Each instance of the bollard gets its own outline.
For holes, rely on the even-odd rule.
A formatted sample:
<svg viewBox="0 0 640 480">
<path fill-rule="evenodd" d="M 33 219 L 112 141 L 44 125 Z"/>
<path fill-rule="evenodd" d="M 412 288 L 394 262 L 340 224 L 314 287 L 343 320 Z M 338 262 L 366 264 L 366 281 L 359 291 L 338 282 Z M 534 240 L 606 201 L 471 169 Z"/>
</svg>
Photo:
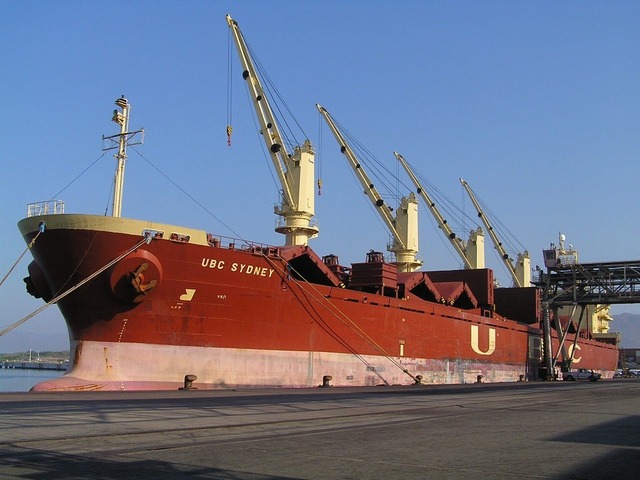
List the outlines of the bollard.
<svg viewBox="0 0 640 480">
<path fill-rule="evenodd" d="M 525 376 L 521 374 L 519 377 L 519 381 L 522 382 L 526 381 L 525 380 Z"/>
<path fill-rule="evenodd" d="M 419 385 L 422 384 L 423 375 L 416 375 L 415 378 L 415 385 Z"/>
<path fill-rule="evenodd" d="M 197 380 L 197 376 L 192 374 L 189 374 L 184 376 L 184 385 L 183 387 L 179 387 L 179 390 L 197 390 L 197 387 L 194 387 L 193 384 L 194 381 Z"/>
<path fill-rule="evenodd" d="M 483 383 L 483 375 L 477 375 L 477 382 L 475 383 Z"/>
<path fill-rule="evenodd" d="M 328 383 L 332 380 L 332 376 L 330 375 L 324 375 L 322 379 L 322 383 L 321 388 L 324 388 L 331 387 L 330 383 Z"/>
</svg>

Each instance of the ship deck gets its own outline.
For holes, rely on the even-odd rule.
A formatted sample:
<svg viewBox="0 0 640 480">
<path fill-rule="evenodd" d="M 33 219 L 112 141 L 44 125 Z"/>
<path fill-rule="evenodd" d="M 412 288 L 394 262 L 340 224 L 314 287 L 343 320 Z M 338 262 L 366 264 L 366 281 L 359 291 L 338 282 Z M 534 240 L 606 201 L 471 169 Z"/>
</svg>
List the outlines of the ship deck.
<svg viewBox="0 0 640 480">
<path fill-rule="evenodd" d="M 248 479 L 437 478 L 459 479 L 478 478 L 619 478 L 636 478 L 640 467 L 639 414 L 640 380 L 618 379 L 598 382 L 538 382 L 396 387 L 291 389 L 242 391 L 224 391 L 9 393 L 0 395 L 2 442 L 0 472 L 11 478 L 92 478 L 108 479 L 137 478 L 172 479 L 179 478 Z"/>
</svg>

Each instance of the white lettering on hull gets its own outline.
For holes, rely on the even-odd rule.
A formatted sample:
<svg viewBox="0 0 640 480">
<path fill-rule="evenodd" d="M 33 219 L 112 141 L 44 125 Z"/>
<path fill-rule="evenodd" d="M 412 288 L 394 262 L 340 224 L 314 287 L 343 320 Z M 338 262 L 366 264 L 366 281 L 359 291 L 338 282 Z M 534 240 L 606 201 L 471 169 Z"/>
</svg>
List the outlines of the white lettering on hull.
<svg viewBox="0 0 640 480">
<path fill-rule="evenodd" d="M 488 347 L 486 351 L 481 351 L 479 347 L 478 336 L 479 338 L 479 327 L 476 325 L 471 325 L 471 346 L 474 352 L 480 355 L 491 355 L 494 353 L 496 346 L 496 332 L 494 328 L 489 327 L 488 330 L 489 332 Z"/>
<path fill-rule="evenodd" d="M 203 258 L 202 262 L 202 266 L 206 268 L 219 269 L 224 269 L 225 262 L 224 260 L 220 261 L 215 259 L 211 259 Z"/>
<path fill-rule="evenodd" d="M 275 272 L 275 270 L 271 268 L 254 265 L 235 262 L 230 265 L 229 269 L 231 272 L 254 276 L 256 277 L 271 278 Z M 201 264 L 202 268 L 221 270 L 225 270 L 227 267 L 225 261 L 212 258 L 203 258 Z"/>
</svg>

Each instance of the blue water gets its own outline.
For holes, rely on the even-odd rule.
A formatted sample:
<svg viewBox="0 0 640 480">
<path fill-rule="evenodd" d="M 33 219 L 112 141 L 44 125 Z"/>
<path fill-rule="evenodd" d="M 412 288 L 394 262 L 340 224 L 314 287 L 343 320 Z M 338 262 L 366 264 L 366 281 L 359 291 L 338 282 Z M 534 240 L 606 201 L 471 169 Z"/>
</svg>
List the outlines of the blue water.
<svg viewBox="0 0 640 480">
<path fill-rule="evenodd" d="M 27 392 L 36 384 L 45 380 L 59 377 L 63 375 L 65 371 L 51 370 L 19 369 L 8 369 L 0 368 L 0 393 L 7 392 Z"/>
</svg>

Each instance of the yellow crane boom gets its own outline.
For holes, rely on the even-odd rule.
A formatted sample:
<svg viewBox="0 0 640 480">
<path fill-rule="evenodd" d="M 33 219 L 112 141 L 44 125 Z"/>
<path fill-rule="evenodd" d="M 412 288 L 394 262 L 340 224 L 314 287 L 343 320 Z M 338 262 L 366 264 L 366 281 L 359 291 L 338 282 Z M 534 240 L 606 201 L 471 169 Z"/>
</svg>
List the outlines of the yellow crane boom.
<svg viewBox="0 0 640 480">
<path fill-rule="evenodd" d="M 231 30 L 243 69 L 242 75 L 246 82 L 260 126 L 260 131 L 270 156 L 282 189 L 282 205 L 275 207 L 275 213 L 283 217 L 285 224 L 277 226 L 276 231 L 286 235 L 285 245 L 307 245 L 309 239 L 318 236 L 318 226 L 312 224 L 311 220 L 314 215 L 315 185 L 314 149 L 310 141 L 306 139 L 302 146 L 296 146 L 292 155 L 287 151 L 275 117 L 256 70 L 248 48 L 237 22 L 227 15 L 226 20 Z"/>
<path fill-rule="evenodd" d="M 368 176 L 353 150 L 345 139 L 340 130 L 327 110 L 317 103 L 317 108 L 322 115 L 335 137 L 341 150 L 363 188 L 365 193 L 389 230 L 394 240 L 389 250 L 393 252 L 396 257 L 398 270 L 406 272 L 415 271 L 421 266 L 422 262 L 417 259 L 418 251 L 418 204 L 413 192 L 403 199 L 394 218 L 390 208 L 386 205 L 380 194 Z"/>
</svg>

